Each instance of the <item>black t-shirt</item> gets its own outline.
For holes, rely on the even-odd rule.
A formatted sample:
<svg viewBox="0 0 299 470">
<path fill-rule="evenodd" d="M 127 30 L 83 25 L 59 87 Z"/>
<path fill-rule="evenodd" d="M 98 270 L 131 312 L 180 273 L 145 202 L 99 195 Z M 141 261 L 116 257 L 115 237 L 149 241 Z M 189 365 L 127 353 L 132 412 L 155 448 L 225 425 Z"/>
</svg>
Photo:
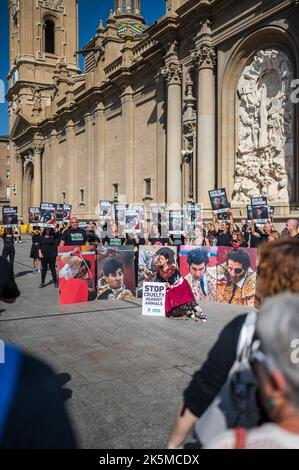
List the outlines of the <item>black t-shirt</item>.
<svg viewBox="0 0 299 470">
<path fill-rule="evenodd" d="M 62 390 L 53 371 L 47 365 L 42 362 L 24 354 L 21 358 L 22 362 L 18 378 L 13 401 L 11 405 L 2 440 L 0 443 L 0 448 L 5 449 L 77 449 L 76 440 L 64 406 Z"/>
<path fill-rule="evenodd" d="M 251 248 L 257 248 L 258 246 L 266 241 L 268 241 L 268 235 L 265 234 L 260 231 L 261 230 L 256 229 L 256 232 L 260 234 L 260 237 L 254 236 L 256 235 L 251 234 L 250 245 Z"/>
<path fill-rule="evenodd" d="M 237 317 L 224 327 L 219 336 L 218 339 L 210 351 L 207 359 L 201 368 L 194 375 L 189 385 L 184 394 L 185 405 L 195 416 L 200 417 L 212 402 L 219 392 L 226 381 L 230 370 L 236 358 L 236 353 L 239 335 L 247 314 L 244 314 Z"/>
<path fill-rule="evenodd" d="M 169 239 L 160 237 L 156 238 L 152 238 L 152 237 L 147 240 L 153 245 L 154 245 L 157 243 L 157 245 L 163 244 L 161 245 L 167 245 L 168 241 L 168 240 Z"/>
<path fill-rule="evenodd" d="M 219 232 L 217 235 L 217 245 L 218 247 L 225 246 L 231 246 L 232 238 L 231 234 L 228 232 L 224 234 L 224 233 Z"/>
<path fill-rule="evenodd" d="M 87 238 L 86 232 L 82 229 L 79 228 L 75 230 L 71 229 L 67 229 L 63 234 L 60 241 L 64 241 L 66 246 L 81 246 L 86 244 Z"/>
<path fill-rule="evenodd" d="M 33 233 L 32 236 L 32 243 L 35 244 L 39 244 L 41 239 L 41 234 L 37 234 Z"/>
<path fill-rule="evenodd" d="M 107 236 L 106 237 L 102 239 L 103 243 L 103 244 L 107 243 L 111 246 L 120 246 L 125 244 L 125 238 L 121 238 L 117 237 L 111 238 Z"/>
<path fill-rule="evenodd" d="M 9 234 L 4 236 L 3 235 L 3 239 L 5 248 L 10 248 L 14 247 L 15 241 L 14 236 Z"/>
<path fill-rule="evenodd" d="M 56 235 L 45 235 L 41 237 L 41 242 L 40 240 L 39 248 L 44 256 L 55 257 L 57 256 L 57 248 Z"/>
</svg>

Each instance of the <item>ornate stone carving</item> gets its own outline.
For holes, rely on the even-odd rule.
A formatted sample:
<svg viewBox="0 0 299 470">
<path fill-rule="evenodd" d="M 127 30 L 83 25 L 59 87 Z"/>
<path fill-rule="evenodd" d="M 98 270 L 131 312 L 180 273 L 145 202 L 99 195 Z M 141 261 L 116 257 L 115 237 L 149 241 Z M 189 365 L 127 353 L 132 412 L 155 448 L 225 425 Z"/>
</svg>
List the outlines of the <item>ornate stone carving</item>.
<svg viewBox="0 0 299 470">
<path fill-rule="evenodd" d="M 27 166 L 31 163 L 34 165 L 34 156 L 30 154 L 24 157 L 24 168 L 25 170 Z"/>
<path fill-rule="evenodd" d="M 290 86 L 293 74 L 291 65 L 287 56 L 282 50 L 260 50 L 253 59 L 250 65 L 246 66 L 239 81 L 237 92 L 239 103 L 239 140 L 235 170 L 235 183 L 232 197 L 235 202 L 249 203 L 251 196 L 267 196 L 270 202 L 289 202 L 289 196 L 291 192 L 293 175 L 293 106 L 290 100 L 291 91 Z"/>
<path fill-rule="evenodd" d="M 19 0 L 8 0 L 8 6 L 10 11 L 11 17 L 12 18 L 14 18 L 19 11 Z"/>
<path fill-rule="evenodd" d="M 169 85 L 174 84 L 181 84 L 182 73 L 182 69 L 180 64 L 178 63 L 171 63 L 161 69 L 161 73 L 162 75 L 166 80 Z"/>
<path fill-rule="evenodd" d="M 192 52 L 191 56 L 193 61 L 197 66 L 199 68 L 210 68 L 214 69 L 216 65 L 216 53 L 214 47 L 210 44 L 204 43 L 199 46 L 196 50 Z"/>
<path fill-rule="evenodd" d="M 63 0 L 38 0 L 38 5 L 43 8 L 54 11 L 60 11 L 61 7 L 63 7 Z"/>
</svg>

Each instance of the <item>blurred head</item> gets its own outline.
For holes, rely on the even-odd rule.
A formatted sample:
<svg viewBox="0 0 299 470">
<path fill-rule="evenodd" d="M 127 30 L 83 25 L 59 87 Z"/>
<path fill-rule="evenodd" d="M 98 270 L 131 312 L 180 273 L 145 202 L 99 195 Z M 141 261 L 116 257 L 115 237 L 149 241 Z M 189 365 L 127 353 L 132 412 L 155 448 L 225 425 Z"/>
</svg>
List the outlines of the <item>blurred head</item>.
<svg viewBox="0 0 299 470">
<path fill-rule="evenodd" d="M 280 235 L 277 231 L 273 230 L 269 233 L 268 237 L 268 241 L 271 242 L 275 241 L 276 240 L 280 240 Z"/>
<path fill-rule="evenodd" d="M 262 307 L 258 316 L 257 323 L 257 333 L 261 343 L 260 350 L 254 356 L 254 369 L 256 373 L 259 385 L 262 406 L 272 421 L 279 423 L 286 418 L 295 417 L 299 420 L 299 365 L 296 354 L 295 348 L 298 348 L 299 328 L 299 294 L 284 293 L 267 300 Z"/>
<path fill-rule="evenodd" d="M 202 236 L 202 228 L 199 226 L 195 226 L 194 230 L 194 234 L 195 238 L 198 238 Z"/>
<path fill-rule="evenodd" d="M 112 229 L 112 234 L 114 237 L 118 237 L 119 235 L 119 229 L 118 224 L 119 223 L 115 222 L 112 224 L 111 231 Z"/>
<path fill-rule="evenodd" d="M 93 232 L 94 232 L 95 228 L 94 230 L 94 225 L 92 224 L 88 224 L 86 227 L 86 231 Z"/>
<path fill-rule="evenodd" d="M 274 241 L 270 243 L 266 243 L 261 246 L 259 254 L 259 261 L 257 283 L 257 299 L 258 305 L 267 298 L 288 291 L 295 293 L 299 293 L 299 240 L 284 239 L 282 240 Z"/>
<path fill-rule="evenodd" d="M 155 238 L 156 237 L 160 236 L 160 232 L 159 228 L 157 224 L 152 224 L 151 231 L 151 236 L 152 234 Z"/>
<path fill-rule="evenodd" d="M 78 229 L 78 219 L 74 217 L 73 216 L 70 220 L 70 228 L 74 230 Z"/>
<path fill-rule="evenodd" d="M 242 248 L 237 249 L 239 250 L 234 250 L 227 253 L 226 258 L 227 266 L 227 270 L 230 280 L 235 284 L 239 282 L 245 275 L 247 271 L 251 265 L 250 258 L 246 250 Z"/>
<path fill-rule="evenodd" d="M 222 221 L 220 226 L 220 230 L 224 232 L 224 233 L 228 232 L 229 228 L 228 224 L 226 222 Z"/>
<path fill-rule="evenodd" d="M 267 221 L 264 225 L 263 229 L 265 234 L 269 235 L 273 229 L 272 226 L 272 224 L 268 222 Z"/>
<path fill-rule="evenodd" d="M 299 223 L 298 222 L 296 219 L 289 219 L 286 223 L 286 228 L 290 236 L 295 236 L 298 232 Z"/>
<path fill-rule="evenodd" d="M 123 272 L 124 272 L 122 263 L 119 261 L 115 259 L 110 259 L 112 260 L 107 261 L 105 265 L 104 266 L 104 275 L 105 275 L 108 286 L 112 289 L 119 289 L 123 284 L 124 279 Z"/>
<path fill-rule="evenodd" d="M 54 228 L 50 227 L 46 227 L 44 230 L 42 235 L 43 237 L 47 235 L 48 236 L 53 236 L 55 235 L 55 231 Z"/>
<path fill-rule="evenodd" d="M 208 253 L 206 249 L 204 247 L 200 247 L 200 248 L 191 251 L 188 255 L 187 260 L 189 268 L 189 271 L 194 279 L 199 280 L 203 278 L 209 261 Z"/>
</svg>

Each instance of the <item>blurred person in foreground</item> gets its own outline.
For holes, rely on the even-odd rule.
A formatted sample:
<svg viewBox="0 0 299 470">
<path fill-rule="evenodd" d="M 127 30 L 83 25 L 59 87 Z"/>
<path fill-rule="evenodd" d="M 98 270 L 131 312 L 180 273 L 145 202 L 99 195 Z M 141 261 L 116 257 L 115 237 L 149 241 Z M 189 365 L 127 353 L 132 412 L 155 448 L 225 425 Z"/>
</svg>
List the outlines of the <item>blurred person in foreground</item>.
<svg viewBox="0 0 299 470">
<path fill-rule="evenodd" d="M 251 360 L 253 369 L 257 379 L 259 390 L 260 403 L 270 422 L 265 423 L 258 427 L 248 430 L 244 428 L 237 428 L 227 431 L 212 439 L 205 448 L 212 449 L 299 449 L 299 362 L 295 348 L 298 344 L 299 332 L 299 294 L 284 293 L 267 300 L 261 309 L 257 321 L 256 330 L 260 344 L 257 350 L 253 352 Z"/>
<path fill-rule="evenodd" d="M 63 392 L 59 379 L 45 363 L 26 354 L 16 347 L 6 344 L 0 359 L 0 449 L 72 449 L 77 447 L 75 437 L 69 420 L 64 407 Z M 19 297 L 20 293 L 16 284 L 9 264 L 6 259 L 0 256 L 0 300 L 7 303 L 12 303 Z"/>
<path fill-rule="evenodd" d="M 247 315 L 243 314 L 236 317 L 223 328 L 216 342 L 209 352 L 207 359 L 201 368 L 195 372 L 190 383 L 184 392 L 182 402 L 178 409 L 175 423 L 169 437 L 168 444 L 168 449 L 181 448 L 190 432 L 192 431 L 197 420 L 206 410 L 220 391 L 236 358 L 236 351 L 240 332 Z M 266 298 L 285 292 L 299 293 L 299 240 L 281 240 L 263 244 L 260 249 L 256 297 L 256 308 L 260 307 Z M 191 445 L 195 448 L 201 444 L 195 443 Z"/>
</svg>

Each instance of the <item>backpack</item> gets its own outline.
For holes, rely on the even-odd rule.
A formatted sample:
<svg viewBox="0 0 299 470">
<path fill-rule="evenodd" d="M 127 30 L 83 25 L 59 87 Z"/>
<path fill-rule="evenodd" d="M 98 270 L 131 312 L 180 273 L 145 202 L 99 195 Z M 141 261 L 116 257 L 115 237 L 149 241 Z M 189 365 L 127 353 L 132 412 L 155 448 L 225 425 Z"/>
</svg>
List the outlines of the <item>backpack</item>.
<svg viewBox="0 0 299 470">
<path fill-rule="evenodd" d="M 19 349 L 12 346 L 5 346 L 4 351 L 5 355 L 4 360 L 6 362 L 0 363 L 0 443 L 4 436 L 5 428 L 9 414 L 10 409 L 15 395 L 21 363 L 21 352 Z"/>
<path fill-rule="evenodd" d="M 211 404 L 198 420 L 195 425 L 195 434 L 198 441 L 205 447 L 212 438 L 228 429 L 239 427 L 247 429 L 256 427 L 258 422 L 258 411 L 256 398 L 257 384 L 255 376 L 251 368 L 250 359 L 252 348 L 253 337 L 255 332 L 256 322 L 256 312 L 253 311 L 248 314 L 242 327 L 239 336 L 237 348 L 236 360 L 231 368 L 226 381 L 219 393 Z"/>
</svg>

